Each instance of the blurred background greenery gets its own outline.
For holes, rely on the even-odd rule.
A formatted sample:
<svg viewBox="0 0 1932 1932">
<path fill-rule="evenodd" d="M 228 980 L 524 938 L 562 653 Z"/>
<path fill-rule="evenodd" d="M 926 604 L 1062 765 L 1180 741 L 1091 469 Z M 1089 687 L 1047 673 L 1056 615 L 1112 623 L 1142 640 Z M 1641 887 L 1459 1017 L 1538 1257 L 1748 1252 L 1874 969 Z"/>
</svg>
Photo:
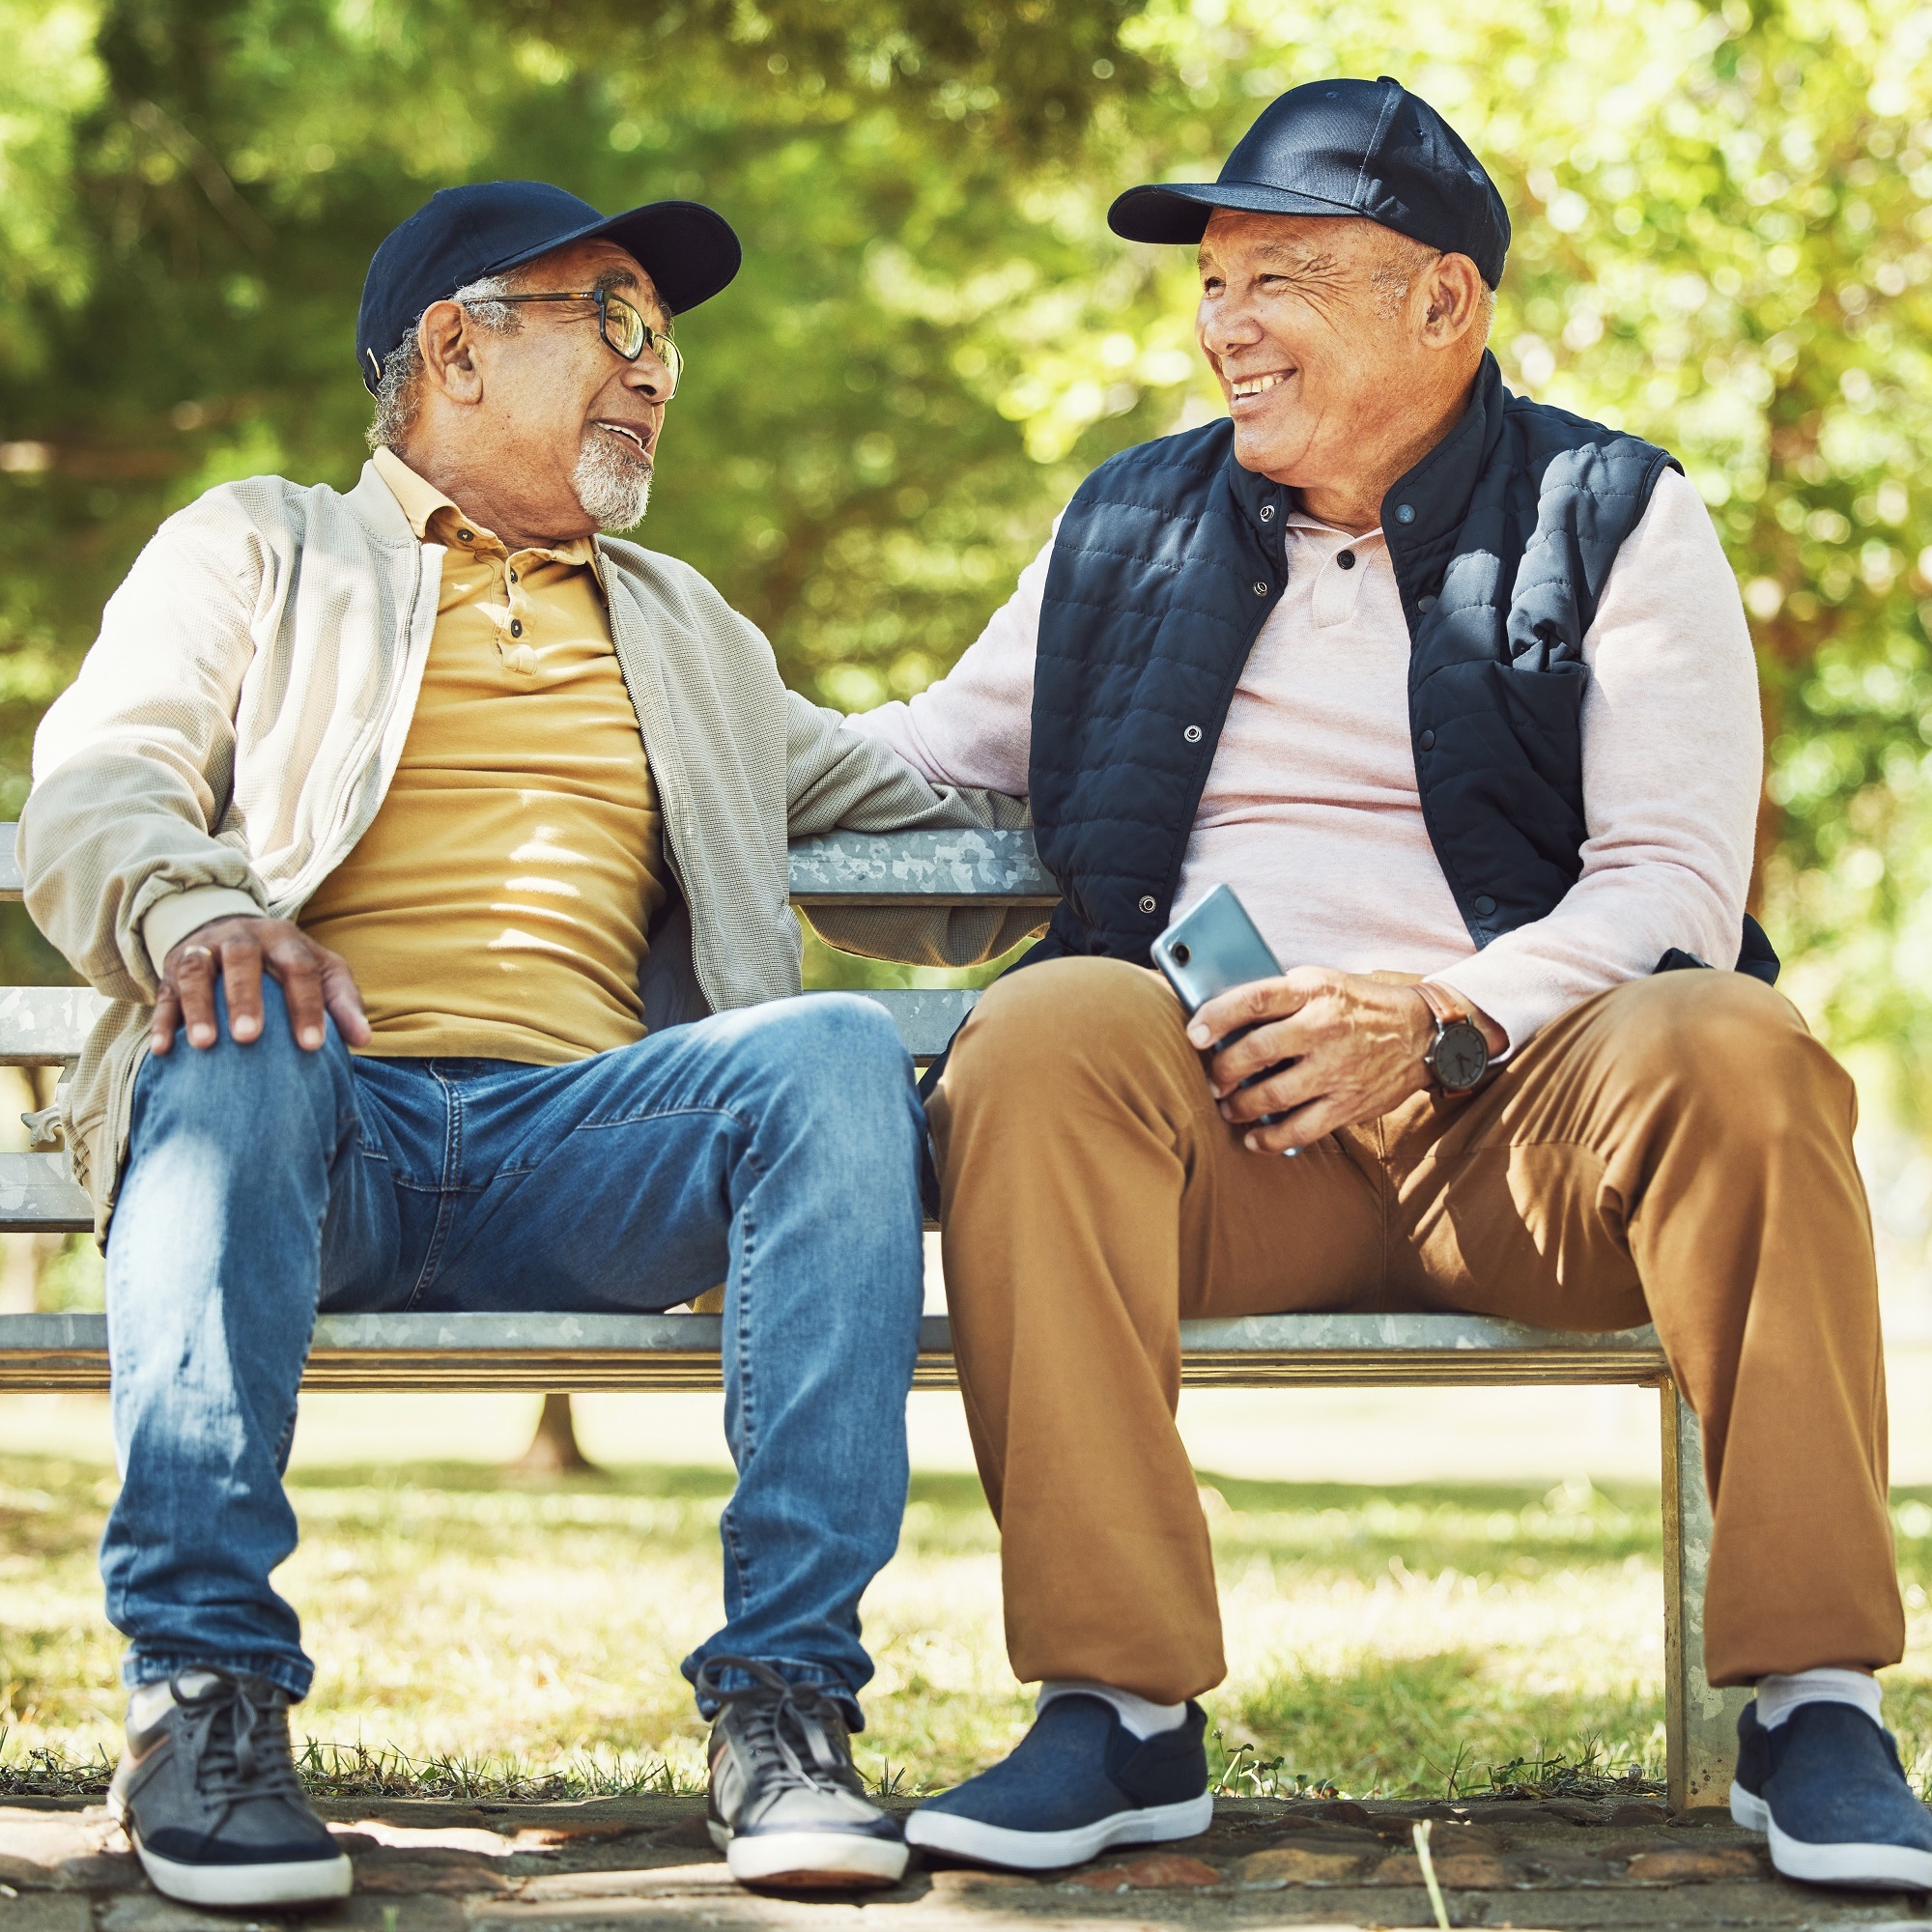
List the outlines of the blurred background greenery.
<svg viewBox="0 0 1932 1932">
<path fill-rule="evenodd" d="M 1494 343 L 1515 386 L 1656 438 L 1677 450 L 1711 506 L 1742 582 L 1759 644 L 1771 747 L 1758 891 L 1802 1001 L 1842 1048 L 1882 1048 L 1899 1104 L 1923 1122 L 1932 1065 L 1932 11 L 1904 0 L 1495 0 L 1481 9 L 1239 0 L 0 0 L 0 816 L 25 797 L 32 726 L 89 643 L 100 605 L 159 518 L 215 481 L 266 469 L 343 486 L 358 467 L 367 406 L 351 347 L 359 279 L 374 243 L 440 184 L 540 175 L 612 210 L 655 195 L 701 196 L 729 215 L 748 244 L 740 282 L 681 327 L 692 369 L 667 435 L 648 541 L 696 562 L 769 632 L 791 683 L 846 709 L 923 688 L 973 639 L 1081 475 L 1115 448 L 1209 415 L 1217 406 L 1193 349 L 1187 255 L 1124 247 L 1104 229 L 1111 195 L 1143 178 L 1206 176 L 1268 97 L 1325 72 L 1394 73 L 1450 114 L 1495 173 L 1518 230 Z M 62 976 L 14 911 L 0 956 L 5 978 Z"/>
</svg>

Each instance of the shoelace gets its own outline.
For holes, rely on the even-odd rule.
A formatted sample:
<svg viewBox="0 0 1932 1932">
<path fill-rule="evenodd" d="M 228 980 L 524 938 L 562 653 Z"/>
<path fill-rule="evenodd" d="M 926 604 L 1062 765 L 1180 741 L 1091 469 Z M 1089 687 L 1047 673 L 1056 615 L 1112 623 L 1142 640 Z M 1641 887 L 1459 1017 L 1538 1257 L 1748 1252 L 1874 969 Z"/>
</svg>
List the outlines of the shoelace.
<svg viewBox="0 0 1932 1932">
<path fill-rule="evenodd" d="M 834 1724 L 841 1727 L 835 1701 L 816 1685 L 792 1683 L 769 1666 L 752 1660 L 722 1656 L 709 1659 L 698 1673 L 698 1692 L 729 1700 L 741 1713 L 743 1740 L 755 1767 L 789 1783 L 851 1795 L 847 1760 L 834 1742 Z M 731 1667 L 754 1678 L 756 1690 L 733 1691 L 722 1688 L 714 1675 Z M 793 1743 L 794 1736 L 811 1761 L 808 1763 Z"/>
<path fill-rule="evenodd" d="M 288 1797 L 302 1801 L 304 1794 L 292 1761 L 286 1699 L 280 1691 L 263 1682 L 210 1672 L 211 1682 L 198 1691 L 189 1691 L 179 1675 L 169 1686 L 185 1723 L 198 1788 L 213 1803 L 231 1804 L 244 1798 Z"/>
</svg>

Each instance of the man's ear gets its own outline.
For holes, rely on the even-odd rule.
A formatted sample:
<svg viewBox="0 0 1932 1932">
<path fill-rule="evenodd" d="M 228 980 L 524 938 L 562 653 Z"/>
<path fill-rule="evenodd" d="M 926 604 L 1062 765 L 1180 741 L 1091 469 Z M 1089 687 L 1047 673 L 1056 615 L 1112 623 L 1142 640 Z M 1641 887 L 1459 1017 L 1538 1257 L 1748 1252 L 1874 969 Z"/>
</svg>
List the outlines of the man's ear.
<svg viewBox="0 0 1932 1932">
<path fill-rule="evenodd" d="M 1420 276 L 1418 294 L 1422 310 L 1420 339 L 1425 347 L 1447 350 L 1466 340 L 1472 330 L 1481 328 L 1485 289 L 1480 271 L 1469 257 L 1455 252 L 1438 256 Z"/>
<path fill-rule="evenodd" d="M 430 305 L 418 322 L 418 346 L 428 381 L 450 401 L 462 405 L 473 405 L 482 401 L 483 380 L 473 353 L 474 341 L 467 312 L 458 302 L 446 300 Z"/>
</svg>

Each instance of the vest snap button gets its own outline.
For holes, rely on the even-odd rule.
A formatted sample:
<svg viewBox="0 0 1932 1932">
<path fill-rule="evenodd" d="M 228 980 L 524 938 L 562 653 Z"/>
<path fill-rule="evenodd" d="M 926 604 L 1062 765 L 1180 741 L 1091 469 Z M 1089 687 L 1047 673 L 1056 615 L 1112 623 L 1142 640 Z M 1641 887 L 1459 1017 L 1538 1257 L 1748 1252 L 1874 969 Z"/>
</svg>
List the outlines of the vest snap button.
<svg viewBox="0 0 1932 1932">
<path fill-rule="evenodd" d="M 1197 724 L 1190 724 L 1184 728 L 1183 735 L 1185 741 L 1190 744 L 1197 744 L 1202 740 L 1203 734 L 1202 728 Z"/>
<path fill-rule="evenodd" d="M 1268 592 L 1268 584 L 1263 581 L 1256 581 L 1252 586 L 1254 593 L 1259 597 L 1265 597 Z"/>
<path fill-rule="evenodd" d="M 1487 918 L 1493 914 L 1496 908 L 1494 899 L 1488 895 L 1479 895 L 1474 902 L 1474 908 L 1480 917 Z"/>
<path fill-rule="evenodd" d="M 1260 516 L 1263 522 L 1272 521 L 1275 513 L 1275 506 L 1271 504 L 1263 504 L 1260 510 Z"/>
<path fill-rule="evenodd" d="M 1144 915 L 1152 916 L 1157 910 L 1157 900 L 1151 895 L 1143 895 L 1139 901 L 1139 909 Z"/>
<path fill-rule="evenodd" d="M 1435 742 L 1435 735 L 1433 729 L 1425 729 L 1420 735 L 1418 742 L 1422 750 L 1427 751 L 1432 750 Z"/>
<path fill-rule="evenodd" d="M 1406 502 L 1398 506 L 1395 514 L 1397 523 L 1406 526 L 1410 524 L 1414 521 L 1416 513 L 1414 507 Z"/>
<path fill-rule="evenodd" d="M 1417 600 L 1417 609 L 1419 613 L 1426 613 L 1434 608 L 1437 600 L 1434 595 L 1425 595 Z"/>
</svg>

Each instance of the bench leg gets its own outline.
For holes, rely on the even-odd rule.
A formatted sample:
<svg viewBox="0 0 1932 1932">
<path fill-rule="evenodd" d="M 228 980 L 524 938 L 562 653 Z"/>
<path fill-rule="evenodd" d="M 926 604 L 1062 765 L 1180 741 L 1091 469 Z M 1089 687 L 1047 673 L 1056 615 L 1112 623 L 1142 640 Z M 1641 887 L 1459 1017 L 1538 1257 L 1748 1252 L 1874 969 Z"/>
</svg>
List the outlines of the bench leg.
<svg viewBox="0 0 1932 1932">
<path fill-rule="evenodd" d="M 1713 1522 L 1704 1478 L 1700 1426 L 1694 1411 L 1680 1398 L 1673 1382 L 1662 1385 L 1663 1567 L 1665 1624 L 1667 1796 L 1671 1809 L 1727 1804 L 1736 1753 L 1736 1722 L 1749 1690 L 1714 1689 L 1705 1677 L 1703 1612 Z"/>
</svg>

